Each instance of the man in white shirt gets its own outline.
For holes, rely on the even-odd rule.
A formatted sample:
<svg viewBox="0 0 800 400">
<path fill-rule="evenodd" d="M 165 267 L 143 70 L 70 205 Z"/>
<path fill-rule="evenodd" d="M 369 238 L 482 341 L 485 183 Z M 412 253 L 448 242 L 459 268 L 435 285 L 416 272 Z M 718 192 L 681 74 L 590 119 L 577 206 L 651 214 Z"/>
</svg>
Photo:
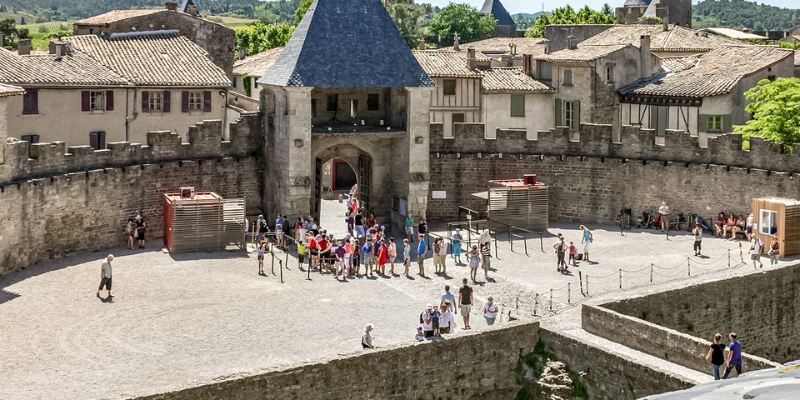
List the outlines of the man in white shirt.
<svg viewBox="0 0 800 400">
<path fill-rule="evenodd" d="M 442 313 L 440 318 L 439 329 L 440 334 L 447 334 L 454 333 L 456 328 L 456 321 L 453 313 L 449 309 L 448 303 L 443 303 L 441 307 Z"/>
<path fill-rule="evenodd" d="M 497 305 L 493 301 L 493 297 L 489 296 L 486 303 L 484 305 L 484 317 L 488 325 L 493 325 L 495 322 L 498 313 L 498 309 Z"/>
<path fill-rule="evenodd" d="M 762 251 L 764 244 L 758 237 L 754 235 L 751 244 L 750 252 L 751 256 L 751 260 L 753 261 L 754 268 L 756 268 L 757 264 L 761 267 L 763 267 L 763 263 L 760 260 Z"/>
<path fill-rule="evenodd" d="M 421 318 L 424 335 L 425 339 L 430 339 L 434 336 L 433 319 L 432 309 L 432 305 L 428 304 L 425 309 L 421 314 Z"/>
<path fill-rule="evenodd" d="M 449 285 L 445 285 L 445 293 L 441 297 L 440 308 L 447 304 L 449 305 L 448 309 L 451 309 L 453 313 L 457 314 L 457 309 L 455 306 L 456 304 L 455 299 L 456 301 L 455 295 L 451 293 Z"/>
<path fill-rule="evenodd" d="M 662 232 L 666 232 L 669 228 L 669 222 L 670 210 L 666 203 L 662 201 L 661 205 L 658 210 L 660 217 L 660 226 Z"/>
</svg>

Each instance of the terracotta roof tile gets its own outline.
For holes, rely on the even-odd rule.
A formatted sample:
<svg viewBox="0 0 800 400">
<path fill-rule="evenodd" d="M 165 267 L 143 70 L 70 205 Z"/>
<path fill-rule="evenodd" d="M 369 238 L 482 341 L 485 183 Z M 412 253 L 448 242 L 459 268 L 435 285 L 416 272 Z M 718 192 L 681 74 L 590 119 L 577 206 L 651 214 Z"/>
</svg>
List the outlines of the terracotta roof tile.
<svg viewBox="0 0 800 400">
<path fill-rule="evenodd" d="M 428 75 L 432 77 L 452 77 L 475 78 L 480 77 L 480 72 L 476 70 L 469 70 L 466 59 L 467 55 L 467 51 L 439 50 L 418 50 L 413 52 L 419 63 Z M 489 61 L 488 58 L 480 54 L 476 54 L 476 60 Z"/>
<path fill-rule="evenodd" d="M 31 83 L 50 84 L 70 86 L 129 86 L 129 81 L 85 53 L 74 51 L 68 55 L 58 58 L 52 54 L 39 54 L 23 56 L 29 66 L 33 66 L 37 70 L 51 72 L 41 76 L 46 79 L 41 82 L 29 82 Z"/>
<path fill-rule="evenodd" d="M 130 10 L 115 10 L 99 15 L 80 20 L 74 23 L 75 25 L 101 27 L 105 26 L 108 24 L 129 18 L 142 16 L 152 14 L 157 12 L 168 11 L 164 9 L 132 9 Z"/>
<path fill-rule="evenodd" d="M 187 38 L 179 35 L 174 31 L 157 31 L 125 34 L 112 34 L 108 39 L 92 35 L 77 36 L 64 39 L 78 51 L 86 53 L 101 64 L 118 73 L 134 85 L 139 86 L 206 87 L 227 87 L 232 84 L 226 74 L 209 59 L 206 52 Z"/>
<path fill-rule="evenodd" d="M 482 87 L 484 91 L 488 93 L 511 92 L 544 93 L 555 93 L 552 88 L 537 80 L 523 73 L 521 69 L 517 68 L 494 68 L 482 72 Z"/>
<path fill-rule="evenodd" d="M 795 49 L 794 60 L 794 65 L 796 66 L 800 66 L 800 51 L 796 50 Z"/>
<path fill-rule="evenodd" d="M 462 51 L 466 48 L 471 47 L 475 48 L 477 52 L 487 55 L 506 54 L 510 53 L 510 49 L 509 44 L 514 44 L 517 48 L 517 54 L 530 54 L 535 55 L 544 54 L 546 48 L 547 40 L 542 38 L 516 38 L 496 37 L 483 40 L 460 44 Z M 453 50 L 452 46 L 442 50 Z"/>
<path fill-rule="evenodd" d="M 725 46 L 699 56 L 696 66 L 672 73 L 664 73 L 652 78 L 635 83 L 620 90 L 621 94 L 632 94 L 699 98 L 730 93 L 737 83 L 744 77 L 792 56 L 792 51 L 771 46 Z"/>
<path fill-rule="evenodd" d="M 630 46 L 629 44 L 617 44 L 613 45 L 579 45 L 578 48 L 573 50 L 569 49 L 560 50 L 555 52 L 534 57 L 535 59 L 543 61 L 565 63 L 588 63 L 595 60 L 609 55 Z"/>
<path fill-rule="evenodd" d="M 275 63 L 283 50 L 283 46 L 278 48 L 270 49 L 234 62 L 233 70 L 234 74 L 253 77 L 259 77 L 263 76 L 267 69 Z"/>
<path fill-rule="evenodd" d="M 24 93 L 24 89 L 20 87 L 0 83 L 0 97 L 6 97 L 11 96 L 20 95 Z"/>
<path fill-rule="evenodd" d="M 671 25 L 667 31 L 663 31 L 663 25 L 616 25 L 602 32 L 583 41 L 578 45 L 598 45 L 631 44 L 637 47 L 640 45 L 641 35 L 648 34 L 651 38 L 651 51 L 667 52 L 668 51 L 685 52 L 689 51 L 704 52 L 726 45 L 741 45 L 741 42 L 712 34 L 704 34 L 686 27 Z"/>
</svg>

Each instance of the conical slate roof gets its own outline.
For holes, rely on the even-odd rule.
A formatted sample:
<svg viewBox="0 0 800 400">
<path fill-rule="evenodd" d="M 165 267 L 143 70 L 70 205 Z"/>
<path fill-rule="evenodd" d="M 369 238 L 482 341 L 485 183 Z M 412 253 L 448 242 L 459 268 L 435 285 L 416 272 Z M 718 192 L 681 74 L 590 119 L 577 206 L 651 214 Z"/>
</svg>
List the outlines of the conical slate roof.
<svg viewBox="0 0 800 400">
<path fill-rule="evenodd" d="M 497 22 L 497 25 L 515 25 L 514 20 L 499 0 L 485 0 L 484 4 L 481 10 L 482 14 L 492 15 Z"/>
<path fill-rule="evenodd" d="M 420 66 L 380 0 L 316 0 L 305 15 L 278 59 L 259 80 L 259 84 L 282 86 L 335 88 L 374 88 L 435 86 L 433 82 Z"/>
</svg>

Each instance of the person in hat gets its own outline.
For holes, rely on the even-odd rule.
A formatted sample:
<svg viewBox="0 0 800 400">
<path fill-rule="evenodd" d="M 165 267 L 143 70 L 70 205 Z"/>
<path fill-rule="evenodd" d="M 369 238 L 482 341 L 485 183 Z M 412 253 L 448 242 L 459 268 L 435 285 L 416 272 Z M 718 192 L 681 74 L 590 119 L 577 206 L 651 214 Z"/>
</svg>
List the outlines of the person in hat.
<svg viewBox="0 0 800 400">
<path fill-rule="evenodd" d="M 371 333 L 374 329 L 374 324 L 367 324 L 365 327 L 364 332 L 362 336 L 362 349 L 371 349 L 375 348 L 373 341 L 373 337 Z"/>
<path fill-rule="evenodd" d="M 422 325 L 425 339 L 430 339 L 434 337 L 433 314 L 433 306 L 430 304 L 428 304 L 421 314 L 420 317 L 420 321 Z"/>
</svg>

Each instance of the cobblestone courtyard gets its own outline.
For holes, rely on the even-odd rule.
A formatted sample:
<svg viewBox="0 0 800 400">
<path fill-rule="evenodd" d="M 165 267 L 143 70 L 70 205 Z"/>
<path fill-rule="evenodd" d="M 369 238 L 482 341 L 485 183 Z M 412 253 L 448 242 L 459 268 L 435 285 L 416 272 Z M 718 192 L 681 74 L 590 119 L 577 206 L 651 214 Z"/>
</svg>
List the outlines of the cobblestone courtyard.
<svg viewBox="0 0 800 400">
<path fill-rule="evenodd" d="M 419 314 L 426 304 L 437 302 L 445 283 L 456 289 L 469 268 L 449 263 L 447 279 L 433 274 L 432 262 L 428 261 L 428 279 L 404 276 L 337 282 L 332 276 L 312 273 L 310 282 L 291 256 L 281 285 L 277 258 L 274 275 L 259 278 L 254 254 L 201 254 L 174 257 L 157 250 L 158 240 L 146 252 L 114 249 L 114 302 L 102 302 L 93 296 L 99 279 L 99 264 L 105 253 L 83 254 L 40 264 L 0 279 L 0 326 L 2 330 L 0 374 L 0 399 L 51 399 L 122 398 L 150 394 L 291 366 L 360 351 L 360 335 L 365 323 L 374 323 L 377 346 L 412 343 Z M 583 302 L 577 270 L 588 276 L 592 301 L 605 292 L 617 297 L 629 292 L 659 290 L 660 285 L 685 285 L 687 281 L 714 279 L 754 272 L 750 262 L 740 263 L 739 243 L 706 237 L 703 244 L 708 258 L 691 257 L 691 237 L 683 233 L 666 237 L 655 230 L 620 232 L 612 227 L 594 227 L 593 263 L 570 268 L 573 275 L 557 273 L 552 248 L 555 233 L 564 233 L 568 241 L 578 241 L 577 226 L 551 227 L 541 246 L 539 236 L 528 240 L 529 257 L 524 254 L 522 240 L 516 239 L 513 254 L 504 232 L 498 236 L 499 255 L 488 283 L 480 276 L 476 291 L 478 301 L 492 294 L 507 316 L 509 311 L 521 318 L 533 318 L 534 309 L 550 325 L 572 330 L 578 325 L 579 308 L 566 305 L 568 282 L 570 303 Z M 475 329 L 486 327 L 474 306 L 472 318 Z M 623 270 L 623 291 L 619 289 L 619 269 Z M 553 292 L 553 313 L 549 312 L 551 288 Z M 649 285 L 652 263 L 654 285 Z M 732 261 L 728 269 L 729 248 Z M 270 258 L 265 267 L 270 272 Z"/>
</svg>

